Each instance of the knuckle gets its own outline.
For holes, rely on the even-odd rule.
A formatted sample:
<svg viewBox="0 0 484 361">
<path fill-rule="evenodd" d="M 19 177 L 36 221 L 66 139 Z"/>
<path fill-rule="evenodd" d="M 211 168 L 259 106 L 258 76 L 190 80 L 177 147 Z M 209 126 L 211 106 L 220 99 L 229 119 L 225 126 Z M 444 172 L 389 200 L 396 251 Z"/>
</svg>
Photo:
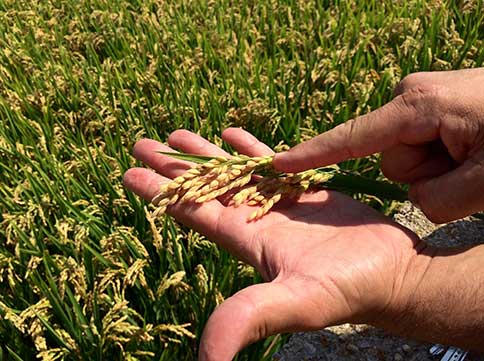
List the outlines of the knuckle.
<svg viewBox="0 0 484 361">
<path fill-rule="evenodd" d="M 447 101 L 449 93 L 448 89 L 440 85 L 420 84 L 404 92 L 400 97 L 401 100 L 406 107 L 415 109 L 419 115 L 430 116 L 438 116 L 446 111 Z"/>
<path fill-rule="evenodd" d="M 353 147 L 354 145 L 355 135 L 357 132 L 357 127 L 361 124 L 361 120 L 356 119 L 352 119 L 340 125 L 342 132 L 344 135 L 344 151 L 348 158 L 356 158 L 358 154 L 354 154 Z"/>
<path fill-rule="evenodd" d="M 418 207 L 431 222 L 438 224 L 444 223 L 449 221 L 448 217 L 445 212 L 446 207 L 443 207 L 440 203 L 441 198 L 432 191 L 429 186 L 426 186 L 422 183 L 418 184 L 411 185 L 412 203 L 417 207 Z"/>
<path fill-rule="evenodd" d="M 400 95 L 409 90 L 417 86 L 422 84 L 426 84 L 430 81 L 428 72 L 416 72 L 418 73 L 413 73 L 406 76 L 400 81 L 395 89 L 395 96 Z"/>
</svg>

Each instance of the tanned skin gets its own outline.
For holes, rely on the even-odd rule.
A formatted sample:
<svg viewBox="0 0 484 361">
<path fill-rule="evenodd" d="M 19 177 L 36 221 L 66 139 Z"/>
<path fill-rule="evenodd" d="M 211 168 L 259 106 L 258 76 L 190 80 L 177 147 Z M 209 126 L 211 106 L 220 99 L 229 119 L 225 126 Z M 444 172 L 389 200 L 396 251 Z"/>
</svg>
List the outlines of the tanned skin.
<svg viewBox="0 0 484 361">
<path fill-rule="evenodd" d="M 318 329 L 347 322 L 372 324 L 397 334 L 484 352 L 484 246 L 446 250 L 429 247 L 413 233 L 372 209 L 338 192 L 320 191 L 304 194 L 298 201 L 284 201 L 260 220 L 248 223 L 246 219 L 254 208 L 245 205 L 235 208 L 220 200 L 197 204 L 174 205 L 168 211 L 173 217 L 203 234 L 239 258 L 253 265 L 263 276 L 266 282 L 243 289 L 228 299 L 214 311 L 205 328 L 200 345 L 199 359 L 205 361 L 228 361 L 247 344 L 276 333 Z M 293 172 L 380 152 L 383 156 L 382 170 L 390 179 L 409 184 L 411 198 L 434 222 L 445 222 L 484 210 L 484 68 L 453 72 L 419 73 L 406 77 L 397 88 L 394 100 L 376 111 L 351 121 L 275 157 L 275 165 L 279 170 Z M 167 139 L 170 147 L 149 139 L 139 141 L 134 148 L 134 156 L 153 169 L 131 168 L 124 176 L 125 186 L 145 199 L 150 201 L 157 193 L 161 184 L 183 173 L 191 165 L 155 152 L 177 149 L 183 152 L 210 155 L 227 155 L 224 151 L 195 134 L 179 129 Z M 223 133 L 223 138 L 239 152 L 251 156 L 272 155 L 271 149 L 242 129 L 230 128 Z"/>
</svg>

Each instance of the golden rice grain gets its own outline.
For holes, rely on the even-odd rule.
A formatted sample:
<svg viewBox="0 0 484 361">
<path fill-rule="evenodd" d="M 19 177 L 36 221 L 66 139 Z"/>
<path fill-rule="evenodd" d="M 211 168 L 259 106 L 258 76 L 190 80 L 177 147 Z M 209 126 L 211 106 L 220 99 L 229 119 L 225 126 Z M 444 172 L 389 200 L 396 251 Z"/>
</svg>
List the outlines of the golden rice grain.
<svg viewBox="0 0 484 361">
<path fill-rule="evenodd" d="M 272 156 L 256 157 L 250 157 L 243 155 L 237 155 L 232 158 L 217 157 L 189 169 L 182 175 L 177 177 L 170 182 L 162 185 L 159 193 L 151 200 L 157 207 L 153 213 L 153 217 L 165 213 L 168 207 L 175 204 L 188 202 L 203 203 L 217 198 L 234 189 L 241 188 L 238 192 L 232 195 L 230 204 L 237 207 L 245 203 L 251 206 L 260 206 L 248 217 L 248 221 L 256 220 L 267 214 L 282 198 L 293 198 L 299 196 L 312 185 L 323 183 L 332 178 L 332 173 L 322 173 L 315 170 L 309 170 L 295 174 L 291 173 L 287 174 L 276 172 L 272 166 Z M 253 179 L 256 183 L 245 188 Z M 255 180 L 254 175 L 263 175 Z"/>
</svg>

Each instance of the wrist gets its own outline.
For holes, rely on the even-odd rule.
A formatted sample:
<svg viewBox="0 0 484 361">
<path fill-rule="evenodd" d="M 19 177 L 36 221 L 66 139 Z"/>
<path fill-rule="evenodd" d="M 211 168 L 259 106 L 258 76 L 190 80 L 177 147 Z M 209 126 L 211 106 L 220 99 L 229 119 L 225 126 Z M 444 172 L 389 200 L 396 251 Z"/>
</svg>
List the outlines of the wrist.
<svg viewBox="0 0 484 361">
<path fill-rule="evenodd" d="M 482 266 L 484 258 L 484 245 L 470 248 L 448 249 L 438 249 L 431 247 L 427 247 L 419 251 L 410 260 L 406 269 L 396 283 L 395 291 L 392 298 L 379 319 L 371 324 L 397 334 L 418 339 L 425 341 L 453 345 L 476 351 L 484 351 L 481 334 L 484 330 L 484 270 Z"/>
<path fill-rule="evenodd" d="M 409 333 L 405 330 L 409 320 L 408 315 L 415 313 L 413 310 L 416 299 L 417 293 L 425 279 L 429 277 L 428 274 L 429 269 L 433 267 L 432 263 L 435 255 L 439 252 L 436 248 L 427 246 L 424 242 L 421 241 L 415 245 L 414 252 L 405 259 L 401 261 L 399 268 L 395 275 L 391 291 L 389 296 L 382 308 L 369 323 L 375 326 L 401 335 Z"/>
</svg>

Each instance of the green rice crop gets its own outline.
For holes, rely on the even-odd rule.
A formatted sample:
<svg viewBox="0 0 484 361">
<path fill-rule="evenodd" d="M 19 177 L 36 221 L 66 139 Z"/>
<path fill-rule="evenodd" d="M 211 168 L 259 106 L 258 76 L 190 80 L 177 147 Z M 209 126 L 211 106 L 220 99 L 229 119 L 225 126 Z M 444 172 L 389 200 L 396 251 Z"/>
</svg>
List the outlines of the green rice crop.
<svg viewBox="0 0 484 361">
<path fill-rule="evenodd" d="M 164 141 L 171 131 L 185 127 L 225 147 L 218 136 L 226 126 L 243 126 L 271 146 L 280 150 L 309 138 L 348 119 L 377 108 L 392 98 L 392 90 L 403 76 L 414 71 L 455 69 L 481 66 L 484 59 L 484 10 L 482 1 L 309 1 L 99 0 L 0 0 L 0 360 L 148 360 L 194 360 L 202 328 L 214 307 L 237 290 L 260 280 L 259 276 L 200 235 L 181 226 L 168 217 L 152 220 L 144 202 L 122 188 L 121 174 L 136 163 L 129 153 L 137 140 L 148 137 Z M 278 336 L 251 346 L 237 357 L 241 360 L 267 360 L 285 338 Z M 381 179 L 377 156 L 340 164 L 341 168 L 374 179 Z M 361 198 L 386 211 L 392 204 Z"/>
</svg>

